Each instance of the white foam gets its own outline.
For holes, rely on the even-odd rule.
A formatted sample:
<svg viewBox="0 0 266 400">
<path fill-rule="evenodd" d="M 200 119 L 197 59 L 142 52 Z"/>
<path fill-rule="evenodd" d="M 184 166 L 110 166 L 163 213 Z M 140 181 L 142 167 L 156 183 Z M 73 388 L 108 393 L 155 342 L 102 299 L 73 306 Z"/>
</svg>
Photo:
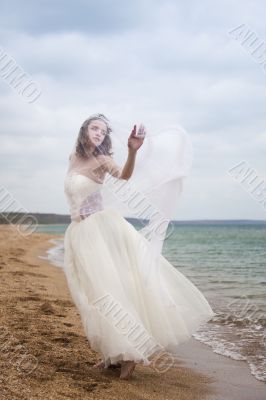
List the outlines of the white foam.
<svg viewBox="0 0 266 400">
<path fill-rule="evenodd" d="M 39 258 L 45 259 L 55 266 L 60 267 L 62 268 L 63 266 L 64 243 L 63 237 L 62 239 L 51 239 L 48 241 L 54 245 L 51 247 L 46 251 L 47 255 L 48 256 L 39 256 Z"/>
</svg>

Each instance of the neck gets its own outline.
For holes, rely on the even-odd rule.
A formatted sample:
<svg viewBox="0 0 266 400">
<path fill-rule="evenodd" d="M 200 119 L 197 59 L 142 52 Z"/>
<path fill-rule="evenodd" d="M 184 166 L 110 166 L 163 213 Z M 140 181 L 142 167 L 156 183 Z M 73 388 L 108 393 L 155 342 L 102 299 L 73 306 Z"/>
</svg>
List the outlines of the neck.
<svg viewBox="0 0 266 400">
<path fill-rule="evenodd" d="M 91 145 L 90 145 L 86 147 L 86 155 L 91 156 L 94 151 L 96 147 L 97 146 Z"/>
</svg>

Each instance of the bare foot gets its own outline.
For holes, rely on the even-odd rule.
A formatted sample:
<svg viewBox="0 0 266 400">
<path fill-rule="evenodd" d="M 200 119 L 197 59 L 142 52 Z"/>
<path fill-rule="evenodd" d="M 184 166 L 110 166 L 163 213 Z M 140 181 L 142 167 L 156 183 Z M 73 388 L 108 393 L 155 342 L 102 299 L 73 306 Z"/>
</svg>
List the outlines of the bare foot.
<svg viewBox="0 0 266 400">
<path fill-rule="evenodd" d="M 102 359 L 101 361 L 97 363 L 94 365 L 93 364 L 93 368 L 103 369 L 105 367 L 105 363 Z"/>
<path fill-rule="evenodd" d="M 137 364 L 133 361 L 122 361 L 122 366 L 120 376 L 119 378 L 122 379 L 129 379 L 132 375 L 134 369 L 136 365 Z"/>
<path fill-rule="evenodd" d="M 105 363 L 102 359 L 101 361 L 94 365 L 93 368 L 104 369 L 105 367 Z M 110 365 L 106 368 L 113 369 L 121 368 L 121 364 L 119 363 L 115 363 L 117 364 L 108 364 Z"/>
</svg>

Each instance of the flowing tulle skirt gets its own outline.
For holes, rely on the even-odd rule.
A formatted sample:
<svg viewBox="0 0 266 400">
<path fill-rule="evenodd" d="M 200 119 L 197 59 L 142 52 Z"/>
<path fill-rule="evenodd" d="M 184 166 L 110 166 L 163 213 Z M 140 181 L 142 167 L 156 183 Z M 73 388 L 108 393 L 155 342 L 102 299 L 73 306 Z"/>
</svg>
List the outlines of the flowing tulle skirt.
<svg viewBox="0 0 266 400">
<path fill-rule="evenodd" d="M 92 349 L 101 353 L 106 365 L 123 360 L 131 360 L 149 366 L 154 358 L 163 353 L 174 354 L 178 345 L 188 340 L 201 324 L 211 319 L 215 314 L 205 297 L 193 283 L 174 267 L 160 254 L 158 259 L 160 274 L 154 273 L 147 287 L 143 271 L 144 262 L 150 263 L 150 254 L 147 240 L 124 218 L 116 210 L 106 209 L 95 213 L 79 222 L 72 221 L 66 230 L 64 240 L 64 269 L 71 294 L 74 302 L 80 314 L 86 336 Z"/>
</svg>

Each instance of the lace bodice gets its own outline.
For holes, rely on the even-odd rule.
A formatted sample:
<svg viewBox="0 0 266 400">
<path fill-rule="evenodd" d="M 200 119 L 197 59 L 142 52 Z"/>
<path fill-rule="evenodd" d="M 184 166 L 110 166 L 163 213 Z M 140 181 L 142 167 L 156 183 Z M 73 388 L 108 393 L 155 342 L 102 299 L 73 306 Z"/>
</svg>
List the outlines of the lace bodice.
<svg viewBox="0 0 266 400">
<path fill-rule="evenodd" d="M 70 161 L 64 184 L 64 191 L 69 205 L 70 211 L 71 221 L 80 221 L 93 213 L 103 209 L 103 204 L 101 191 L 106 173 L 108 173 L 117 178 L 120 178 L 122 173 L 122 167 L 116 164 L 112 157 L 104 155 L 89 158 L 85 160 L 81 160 L 74 153 L 70 155 Z"/>
<path fill-rule="evenodd" d="M 95 212 L 103 210 L 102 198 L 101 191 L 102 184 L 95 181 L 88 177 L 81 174 L 73 173 L 75 174 L 67 174 L 64 183 L 64 191 L 69 205 L 71 221 L 80 221 Z"/>
</svg>

